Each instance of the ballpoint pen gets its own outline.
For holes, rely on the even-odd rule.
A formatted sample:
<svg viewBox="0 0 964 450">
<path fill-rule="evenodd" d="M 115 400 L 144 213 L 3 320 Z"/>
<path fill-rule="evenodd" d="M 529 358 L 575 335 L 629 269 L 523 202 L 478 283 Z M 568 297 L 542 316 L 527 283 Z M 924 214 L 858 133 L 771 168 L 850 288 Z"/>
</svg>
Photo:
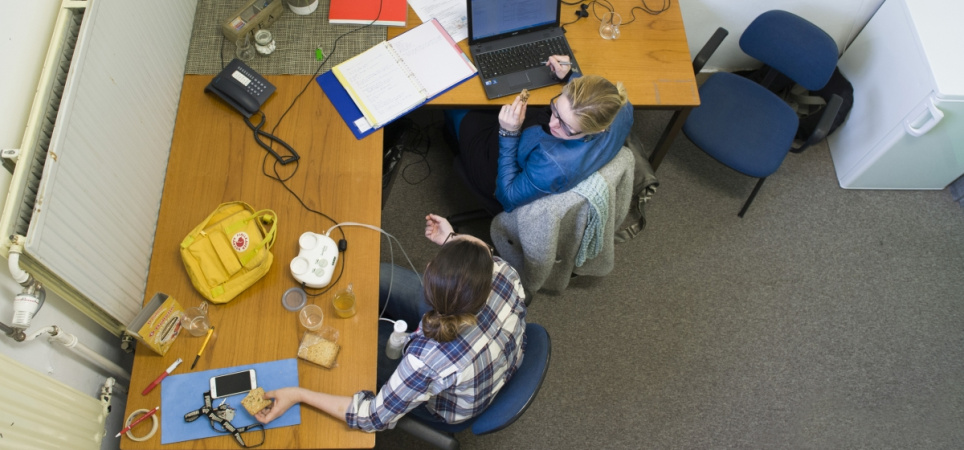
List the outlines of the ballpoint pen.
<svg viewBox="0 0 964 450">
<path fill-rule="evenodd" d="M 192 364 L 190 369 L 193 370 L 195 366 L 202 354 L 212 335 L 214 330 L 213 326 L 207 330 L 207 334 L 203 343 Z"/>
<path fill-rule="evenodd" d="M 571 66 L 571 62 L 567 61 L 557 61 L 558 64 L 562 66 Z M 545 61 L 540 64 L 547 65 L 548 63 L 548 61 Z"/>
<path fill-rule="evenodd" d="M 183 359 L 179 358 L 170 366 L 142 391 L 142 395 L 146 395 L 155 387 L 181 363 Z"/>
<path fill-rule="evenodd" d="M 142 416 L 135 420 L 120 431 L 115 437 L 116 438 L 120 437 L 124 433 L 129 431 L 135 426 L 146 419 L 154 414 L 159 410 L 159 405 L 153 409 Z"/>
</svg>

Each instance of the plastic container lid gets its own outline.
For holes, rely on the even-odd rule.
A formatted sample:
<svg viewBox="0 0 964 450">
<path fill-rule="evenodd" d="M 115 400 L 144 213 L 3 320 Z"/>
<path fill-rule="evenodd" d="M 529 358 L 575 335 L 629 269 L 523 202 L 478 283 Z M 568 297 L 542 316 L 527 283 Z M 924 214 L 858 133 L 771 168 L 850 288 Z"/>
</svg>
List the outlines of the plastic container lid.
<svg viewBox="0 0 964 450">
<path fill-rule="evenodd" d="M 305 291 L 299 287 L 294 287 L 286 290 L 282 297 L 282 305 L 288 310 L 293 312 L 298 311 L 306 305 L 307 301 L 307 296 Z"/>
</svg>

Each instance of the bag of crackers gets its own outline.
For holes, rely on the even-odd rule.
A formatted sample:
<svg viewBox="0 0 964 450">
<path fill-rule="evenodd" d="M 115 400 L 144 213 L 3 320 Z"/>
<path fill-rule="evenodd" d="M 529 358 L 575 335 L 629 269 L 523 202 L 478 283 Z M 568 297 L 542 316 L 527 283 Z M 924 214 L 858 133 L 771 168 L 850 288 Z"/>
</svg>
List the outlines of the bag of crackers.
<svg viewBox="0 0 964 450">
<path fill-rule="evenodd" d="M 326 368 L 331 369 L 336 366 L 336 360 L 340 347 L 337 342 L 338 340 L 338 331 L 333 328 L 326 326 L 319 330 L 313 331 L 306 331 L 301 341 L 298 351 L 298 357 Z"/>
</svg>

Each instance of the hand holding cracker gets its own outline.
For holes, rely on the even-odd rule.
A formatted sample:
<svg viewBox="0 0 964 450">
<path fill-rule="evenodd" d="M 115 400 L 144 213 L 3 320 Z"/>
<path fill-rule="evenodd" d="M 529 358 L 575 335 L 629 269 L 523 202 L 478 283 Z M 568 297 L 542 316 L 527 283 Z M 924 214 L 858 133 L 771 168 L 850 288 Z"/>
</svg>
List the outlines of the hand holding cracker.
<svg viewBox="0 0 964 450">
<path fill-rule="evenodd" d="M 266 408 L 271 406 L 272 402 L 264 398 L 265 393 L 263 388 L 259 387 L 248 392 L 248 394 L 242 401 L 242 406 L 246 409 L 248 413 L 254 416 Z"/>
</svg>

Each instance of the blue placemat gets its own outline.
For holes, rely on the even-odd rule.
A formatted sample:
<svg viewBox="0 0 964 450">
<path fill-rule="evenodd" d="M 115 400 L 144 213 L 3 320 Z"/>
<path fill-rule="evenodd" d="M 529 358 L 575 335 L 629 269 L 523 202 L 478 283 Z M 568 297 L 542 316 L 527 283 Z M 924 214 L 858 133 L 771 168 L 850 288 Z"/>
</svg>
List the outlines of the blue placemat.
<svg viewBox="0 0 964 450">
<path fill-rule="evenodd" d="M 166 444 L 218 436 L 230 436 L 229 434 L 215 432 L 206 416 L 199 418 L 193 422 L 185 422 L 184 415 L 200 408 L 204 405 L 203 393 L 210 390 L 210 377 L 251 369 L 255 369 L 258 386 L 262 387 L 266 392 L 283 387 L 298 386 L 298 373 L 297 360 L 293 358 L 283 360 L 168 376 L 161 382 L 161 443 Z M 235 418 L 230 422 L 237 428 L 258 422 L 241 405 L 241 400 L 246 396 L 241 394 L 222 398 L 236 411 Z M 264 427 L 268 429 L 301 424 L 300 405 L 294 405 L 283 415 Z M 214 399 L 212 404 L 217 407 L 223 399 Z"/>
</svg>

